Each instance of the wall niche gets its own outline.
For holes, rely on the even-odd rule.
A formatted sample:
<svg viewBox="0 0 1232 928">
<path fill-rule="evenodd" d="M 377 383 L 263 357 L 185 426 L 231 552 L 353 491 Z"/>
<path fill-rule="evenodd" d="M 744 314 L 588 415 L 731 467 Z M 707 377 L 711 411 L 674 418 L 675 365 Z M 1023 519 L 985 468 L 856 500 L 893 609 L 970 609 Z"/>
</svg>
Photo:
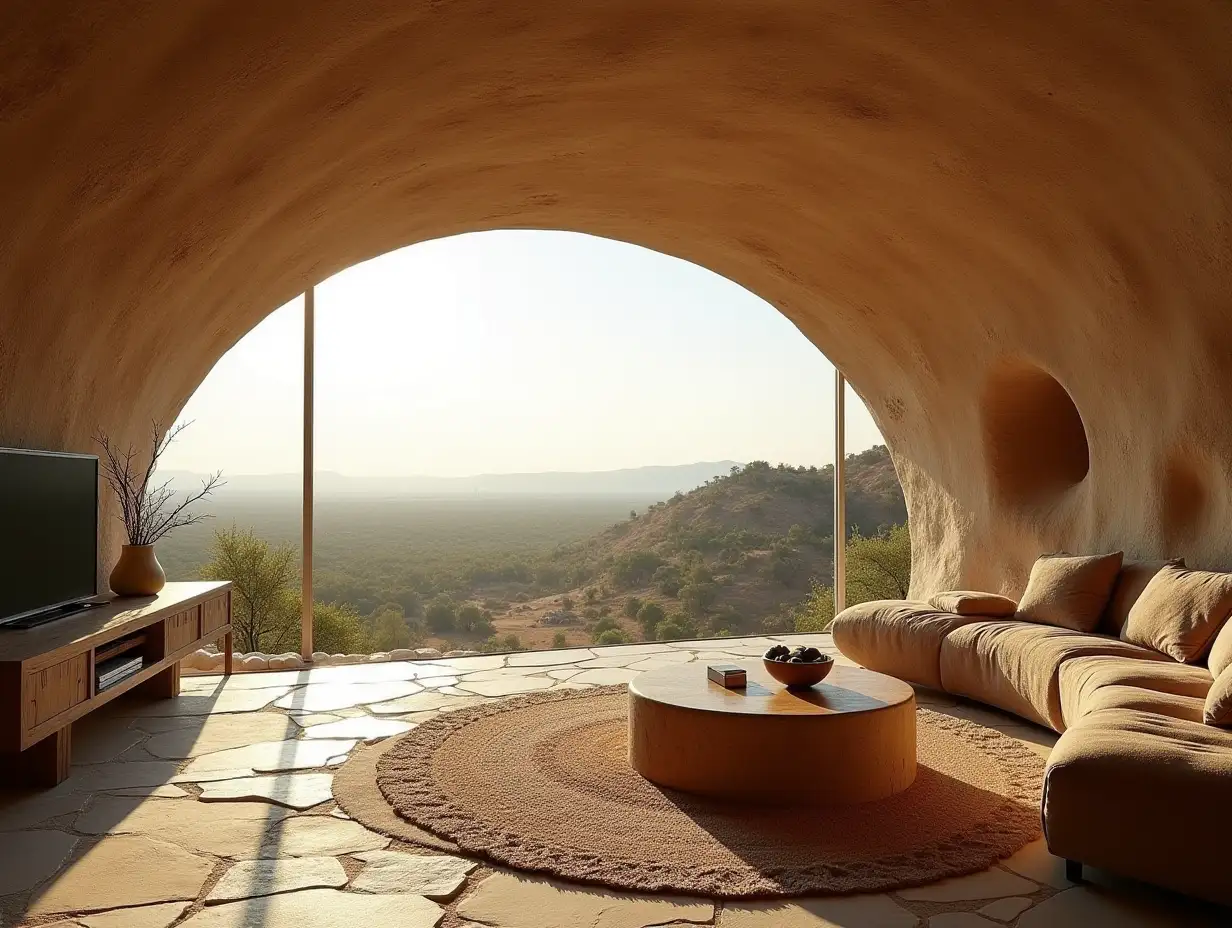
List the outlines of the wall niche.
<svg viewBox="0 0 1232 928">
<path fill-rule="evenodd" d="M 982 431 L 990 483 L 996 498 L 1003 503 L 1019 507 L 1032 507 L 1049 502 L 1083 481 L 1089 472 L 1090 463 L 1088 439 L 1079 410 L 1067 390 L 1049 373 L 1031 364 L 1016 361 L 1001 364 L 988 376 L 981 404 Z"/>
</svg>

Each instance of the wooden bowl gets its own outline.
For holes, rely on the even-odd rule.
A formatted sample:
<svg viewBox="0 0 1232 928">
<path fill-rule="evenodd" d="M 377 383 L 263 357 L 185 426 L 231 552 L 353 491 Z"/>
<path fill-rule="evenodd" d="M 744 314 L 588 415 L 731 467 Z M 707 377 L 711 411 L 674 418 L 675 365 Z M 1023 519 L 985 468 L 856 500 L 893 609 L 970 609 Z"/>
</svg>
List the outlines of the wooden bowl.
<svg viewBox="0 0 1232 928">
<path fill-rule="evenodd" d="M 808 663 L 794 663 L 763 659 L 764 666 L 769 674 L 790 689 L 799 689 L 811 687 L 822 681 L 830 672 L 834 665 L 834 659 L 829 655 L 823 654 L 819 661 Z"/>
</svg>

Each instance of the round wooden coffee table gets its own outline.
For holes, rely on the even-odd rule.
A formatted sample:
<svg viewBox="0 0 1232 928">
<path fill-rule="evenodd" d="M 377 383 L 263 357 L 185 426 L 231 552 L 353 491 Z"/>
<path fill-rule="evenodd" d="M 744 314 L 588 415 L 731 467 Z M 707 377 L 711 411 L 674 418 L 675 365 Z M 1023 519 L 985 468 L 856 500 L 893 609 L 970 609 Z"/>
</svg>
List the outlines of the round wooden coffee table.
<svg viewBox="0 0 1232 928">
<path fill-rule="evenodd" d="M 916 772 L 916 724 L 914 691 L 904 682 L 875 672 L 836 665 L 825 681 L 808 690 L 789 690 L 769 676 L 760 661 L 739 663 L 746 669 L 748 684 L 745 689 L 726 689 L 707 679 L 707 663 L 700 661 L 642 673 L 629 684 L 629 759 L 634 770 L 659 786 L 715 797 L 777 803 L 859 803 L 887 797 L 910 787 Z"/>
</svg>

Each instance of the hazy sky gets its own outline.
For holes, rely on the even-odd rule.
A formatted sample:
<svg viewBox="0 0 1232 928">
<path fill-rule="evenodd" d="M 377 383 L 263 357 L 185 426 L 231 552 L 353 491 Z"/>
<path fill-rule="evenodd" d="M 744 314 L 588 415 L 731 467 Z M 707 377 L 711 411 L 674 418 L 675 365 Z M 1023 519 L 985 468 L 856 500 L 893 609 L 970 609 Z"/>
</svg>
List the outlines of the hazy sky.
<svg viewBox="0 0 1232 928">
<path fill-rule="evenodd" d="M 822 465 L 833 459 L 833 370 L 826 358 L 771 306 L 741 286 L 695 265 L 629 244 L 571 233 L 506 231 L 469 234 L 415 245 L 348 269 L 317 286 L 316 469 L 355 475 L 438 475 L 607 469 L 727 459 Z M 241 474 L 297 472 L 301 464 L 302 304 L 298 299 L 277 310 L 220 360 L 180 417 L 194 422 L 163 459 L 166 468 Z M 847 450 L 855 452 L 881 440 L 859 399 L 848 393 Z"/>
</svg>

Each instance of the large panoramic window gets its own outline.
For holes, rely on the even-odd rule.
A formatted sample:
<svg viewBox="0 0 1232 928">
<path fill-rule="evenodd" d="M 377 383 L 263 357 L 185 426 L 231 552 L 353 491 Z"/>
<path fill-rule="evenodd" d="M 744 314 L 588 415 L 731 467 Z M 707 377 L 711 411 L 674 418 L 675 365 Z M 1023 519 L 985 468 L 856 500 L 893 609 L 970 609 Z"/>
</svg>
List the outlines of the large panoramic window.
<svg viewBox="0 0 1232 928">
<path fill-rule="evenodd" d="M 816 629 L 833 614 L 835 372 L 827 360 L 786 318 L 747 289 L 693 264 L 629 244 L 564 232 L 484 232 L 422 243 L 350 268 L 313 288 L 312 651 L 330 655 L 406 651 L 507 651 Z M 165 459 L 180 474 L 222 470 L 227 483 L 212 503 L 216 519 L 181 532 L 163 559 L 172 578 L 238 574 L 264 591 L 261 609 L 237 635 L 237 648 L 269 654 L 301 650 L 304 301 L 279 308 L 220 362 L 182 413 L 192 424 Z M 846 527 L 853 544 L 880 544 L 900 558 L 900 582 L 910 569 L 903 502 L 888 453 L 862 403 L 848 390 L 846 402 Z"/>
</svg>

